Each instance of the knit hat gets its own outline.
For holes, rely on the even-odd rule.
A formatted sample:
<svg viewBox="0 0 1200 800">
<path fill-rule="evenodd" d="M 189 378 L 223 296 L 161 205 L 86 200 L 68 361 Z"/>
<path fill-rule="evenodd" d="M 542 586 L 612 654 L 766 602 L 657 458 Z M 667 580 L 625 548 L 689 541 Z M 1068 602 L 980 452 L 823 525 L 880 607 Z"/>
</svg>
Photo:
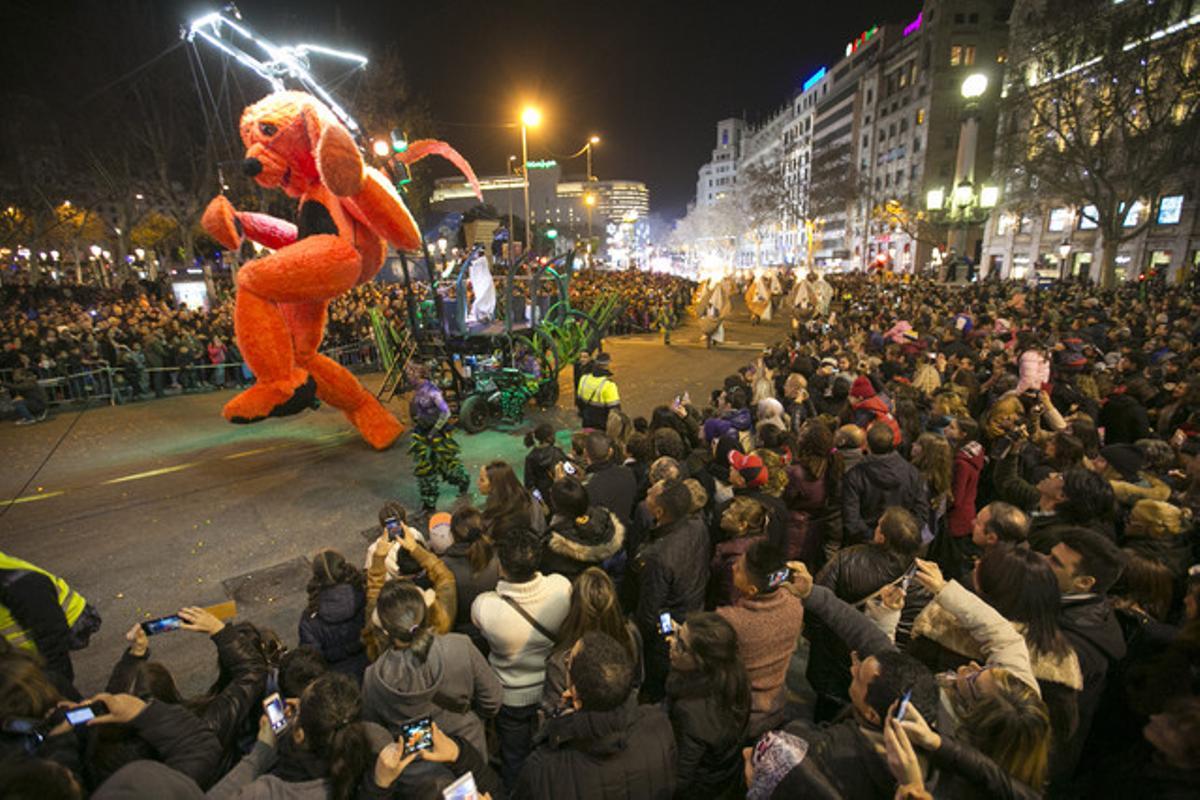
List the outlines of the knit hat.
<svg viewBox="0 0 1200 800">
<path fill-rule="evenodd" d="M 769 476 L 763 461 L 757 454 L 745 454 L 733 450 L 729 455 L 729 462 L 733 468 L 737 470 L 745 481 L 748 488 L 755 488 L 766 484 Z"/>
<path fill-rule="evenodd" d="M 1152 537 L 1162 537 L 1179 535 L 1187 528 L 1191 520 L 1190 511 L 1163 501 L 1148 499 L 1141 499 L 1133 507 L 1126 528 L 1127 535 L 1135 536 L 1142 535 Z"/>
<path fill-rule="evenodd" d="M 451 531 L 452 514 L 445 512 L 439 512 L 431 516 L 428 523 L 430 547 L 435 554 L 442 555 L 453 543 L 453 537 Z"/>
<path fill-rule="evenodd" d="M 853 382 L 851 386 L 850 395 L 851 398 L 866 399 L 876 396 L 876 392 L 869 378 L 864 375 L 859 375 Z"/>
<path fill-rule="evenodd" d="M 1123 480 L 1132 482 L 1139 480 L 1138 473 L 1143 469 L 1145 462 L 1145 454 L 1133 444 L 1118 444 L 1105 447 L 1100 450 L 1100 454 L 1111 467 L 1118 472 Z"/>
<path fill-rule="evenodd" d="M 702 429 L 704 440 L 709 443 L 724 436 L 732 430 L 732 425 L 726 420 L 714 417 L 705 421 Z"/>
<path fill-rule="evenodd" d="M 767 732 L 756 743 L 751 752 L 751 764 L 753 768 L 753 779 L 746 796 L 748 800 L 767 800 L 787 775 L 806 757 L 808 742 L 792 734 L 777 730 Z"/>
</svg>

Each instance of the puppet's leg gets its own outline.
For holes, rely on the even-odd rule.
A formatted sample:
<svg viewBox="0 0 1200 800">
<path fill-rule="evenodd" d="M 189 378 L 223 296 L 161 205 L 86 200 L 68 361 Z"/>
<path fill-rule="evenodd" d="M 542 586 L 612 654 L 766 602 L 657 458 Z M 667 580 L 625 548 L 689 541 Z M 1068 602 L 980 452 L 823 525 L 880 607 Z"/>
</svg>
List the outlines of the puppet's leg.
<svg viewBox="0 0 1200 800">
<path fill-rule="evenodd" d="M 288 327 L 278 305 L 248 290 L 240 289 L 235 300 L 234 321 L 238 344 L 244 358 L 256 378 L 255 385 L 237 395 L 224 406 L 223 413 L 226 419 L 236 423 L 250 423 L 272 416 L 282 416 L 298 413 L 311 406 L 316 392 L 315 384 L 306 372 L 296 366 Z"/>
<path fill-rule="evenodd" d="M 332 359 L 317 353 L 324 327 L 326 302 L 286 304 L 282 309 L 291 329 L 299 364 L 315 378 L 317 397 L 342 411 L 370 445 L 377 449 L 387 449 L 403 432 L 403 427 L 351 373 Z"/>
</svg>

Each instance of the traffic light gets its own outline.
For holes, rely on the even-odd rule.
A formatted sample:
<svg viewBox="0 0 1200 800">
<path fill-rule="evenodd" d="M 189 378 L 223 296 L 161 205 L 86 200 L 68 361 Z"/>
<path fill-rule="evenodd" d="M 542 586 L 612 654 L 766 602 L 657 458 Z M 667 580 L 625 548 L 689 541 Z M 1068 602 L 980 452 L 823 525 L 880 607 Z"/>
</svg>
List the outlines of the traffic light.
<svg viewBox="0 0 1200 800">
<path fill-rule="evenodd" d="M 558 231 L 554 228 L 549 228 L 545 233 L 546 238 L 550 240 L 555 240 L 558 235 Z"/>
<path fill-rule="evenodd" d="M 408 148 L 408 144 L 407 137 L 398 129 L 393 129 L 390 134 L 392 149 L 397 153 L 404 153 Z"/>
</svg>

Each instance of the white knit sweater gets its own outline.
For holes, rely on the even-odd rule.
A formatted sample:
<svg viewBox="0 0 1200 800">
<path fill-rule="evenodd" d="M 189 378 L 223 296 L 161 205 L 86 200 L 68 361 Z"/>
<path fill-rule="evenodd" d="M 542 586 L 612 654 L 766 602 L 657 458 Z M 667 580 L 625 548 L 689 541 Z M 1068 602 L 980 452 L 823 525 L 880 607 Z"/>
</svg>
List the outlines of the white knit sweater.
<svg viewBox="0 0 1200 800">
<path fill-rule="evenodd" d="M 532 580 L 522 583 L 498 582 L 496 590 L 480 594 L 473 603 L 471 613 L 472 621 L 488 641 L 491 649 L 489 660 L 503 687 L 503 705 L 518 707 L 536 704 L 540 701 L 545 675 L 545 662 L 554 644 L 537 631 L 500 596 L 509 596 L 551 633 L 557 633 L 569 610 L 571 591 L 571 581 L 558 574 L 542 575 L 539 571 Z"/>
</svg>

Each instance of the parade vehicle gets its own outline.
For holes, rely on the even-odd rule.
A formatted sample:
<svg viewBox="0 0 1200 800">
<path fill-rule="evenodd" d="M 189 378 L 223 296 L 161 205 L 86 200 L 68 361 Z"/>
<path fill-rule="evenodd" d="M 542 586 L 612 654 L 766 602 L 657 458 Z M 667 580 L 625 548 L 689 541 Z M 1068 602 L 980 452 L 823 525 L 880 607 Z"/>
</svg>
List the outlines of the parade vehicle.
<svg viewBox="0 0 1200 800">
<path fill-rule="evenodd" d="M 496 315 L 473 316 L 469 313 L 471 294 L 477 291 L 470 283 L 471 265 L 485 256 L 478 246 L 439 272 L 429 259 L 414 264 L 403 254 L 397 256 L 405 285 L 406 325 L 402 331 L 388 324 L 380 314 L 373 315 L 376 337 L 387 374 L 378 396 L 384 401 L 405 390 L 406 368 L 411 362 L 426 364 L 463 429 L 474 434 L 494 424 L 519 424 L 530 401 L 546 409 L 558 400 L 561 368 L 573 363 L 581 353 L 595 351 L 616 308 L 616 296 L 602 297 L 589 312 L 571 307 L 568 290 L 575 257 L 573 250 L 552 260 L 530 254 L 503 265 L 494 277 L 497 291 Z"/>
</svg>

